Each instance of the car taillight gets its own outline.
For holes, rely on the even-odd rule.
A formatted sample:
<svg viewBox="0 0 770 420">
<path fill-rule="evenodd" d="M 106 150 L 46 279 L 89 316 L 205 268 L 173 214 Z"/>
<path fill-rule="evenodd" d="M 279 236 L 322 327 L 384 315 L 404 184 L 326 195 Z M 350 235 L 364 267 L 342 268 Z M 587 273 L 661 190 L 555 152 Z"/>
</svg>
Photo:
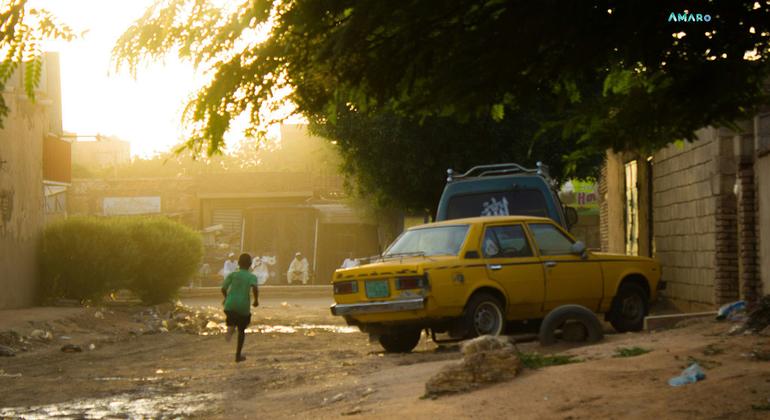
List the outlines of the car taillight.
<svg viewBox="0 0 770 420">
<path fill-rule="evenodd" d="M 358 288 L 357 281 L 347 281 L 343 282 L 339 282 L 334 284 L 334 294 L 349 294 L 358 292 Z"/>
<path fill-rule="evenodd" d="M 412 289 L 425 288 L 427 284 L 426 277 L 402 277 L 396 279 L 396 289 L 401 290 Z"/>
</svg>

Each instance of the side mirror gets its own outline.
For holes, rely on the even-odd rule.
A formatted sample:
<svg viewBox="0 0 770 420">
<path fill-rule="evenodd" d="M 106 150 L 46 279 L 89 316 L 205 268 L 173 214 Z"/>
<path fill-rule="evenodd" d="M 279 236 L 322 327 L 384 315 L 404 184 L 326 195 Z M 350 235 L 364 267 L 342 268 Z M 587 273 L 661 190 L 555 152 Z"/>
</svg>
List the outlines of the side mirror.
<svg viewBox="0 0 770 420">
<path fill-rule="evenodd" d="M 584 259 L 588 257 L 587 250 L 585 245 L 582 241 L 578 241 L 571 245 L 571 253 L 575 255 L 579 255 L 580 257 Z"/>
<path fill-rule="evenodd" d="M 571 227 L 577 224 L 578 220 L 578 215 L 577 210 L 573 207 L 568 206 L 564 206 L 564 210 L 566 222 L 568 226 L 568 229 L 571 229 Z"/>
</svg>

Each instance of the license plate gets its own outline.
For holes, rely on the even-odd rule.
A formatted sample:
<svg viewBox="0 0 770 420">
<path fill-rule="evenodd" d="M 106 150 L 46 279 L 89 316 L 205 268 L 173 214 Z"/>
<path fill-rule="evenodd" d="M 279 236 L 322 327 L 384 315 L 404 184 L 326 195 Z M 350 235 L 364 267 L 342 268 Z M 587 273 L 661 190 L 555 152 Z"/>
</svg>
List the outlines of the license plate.
<svg viewBox="0 0 770 420">
<path fill-rule="evenodd" d="M 365 282 L 366 296 L 369 298 L 381 298 L 389 296 L 389 286 L 387 280 L 371 280 Z"/>
</svg>

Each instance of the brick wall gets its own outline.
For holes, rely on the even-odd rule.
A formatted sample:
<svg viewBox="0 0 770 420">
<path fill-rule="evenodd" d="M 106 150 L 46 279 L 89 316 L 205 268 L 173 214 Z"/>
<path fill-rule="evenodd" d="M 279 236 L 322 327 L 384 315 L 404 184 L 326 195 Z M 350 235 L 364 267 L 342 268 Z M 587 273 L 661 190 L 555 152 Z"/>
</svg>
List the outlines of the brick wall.
<svg viewBox="0 0 770 420">
<path fill-rule="evenodd" d="M 758 238 L 756 226 L 757 214 L 756 190 L 754 164 L 750 159 L 740 163 L 737 177 L 737 181 L 740 186 L 737 209 L 739 257 L 739 274 L 741 293 L 741 297 L 751 302 L 756 301 L 761 293 L 761 283 L 758 274 Z"/>
<path fill-rule="evenodd" d="M 721 159 L 727 148 L 728 140 L 720 138 L 717 129 L 699 130 L 699 141 L 682 145 L 671 145 L 657 152 L 654 157 L 653 181 L 653 218 L 657 258 L 662 264 L 663 278 L 668 281 L 667 297 L 682 301 L 711 304 L 716 303 L 716 291 L 724 292 L 723 288 L 715 287 L 717 280 L 727 277 L 729 268 L 737 266 L 735 252 L 724 245 L 735 242 L 734 207 L 730 208 L 730 196 L 725 189 L 731 175 L 723 173 L 731 168 Z"/>
</svg>

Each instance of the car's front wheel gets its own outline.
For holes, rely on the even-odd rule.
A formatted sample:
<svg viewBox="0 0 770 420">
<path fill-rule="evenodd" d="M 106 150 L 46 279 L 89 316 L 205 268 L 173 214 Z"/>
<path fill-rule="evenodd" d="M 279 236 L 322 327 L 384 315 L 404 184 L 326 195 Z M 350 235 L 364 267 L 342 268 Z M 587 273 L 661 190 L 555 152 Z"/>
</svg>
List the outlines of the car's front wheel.
<svg viewBox="0 0 770 420">
<path fill-rule="evenodd" d="M 639 331 L 643 329 L 644 319 L 649 310 L 649 299 L 647 293 L 640 285 L 633 283 L 626 283 L 621 285 L 612 303 L 611 309 L 608 318 L 614 329 L 618 332 Z"/>
<path fill-rule="evenodd" d="M 412 351 L 417 345 L 420 339 L 422 330 L 420 328 L 408 327 L 402 327 L 400 328 L 394 329 L 385 334 L 380 335 L 379 340 L 380 343 L 385 350 L 390 353 L 407 353 Z"/>
<path fill-rule="evenodd" d="M 471 338 L 483 335 L 500 335 L 504 328 L 505 320 L 502 302 L 494 296 L 490 294 L 481 292 L 472 296 L 467 305 L 464 320 L 466 332 L 466 338 Z"/>
</svg>

